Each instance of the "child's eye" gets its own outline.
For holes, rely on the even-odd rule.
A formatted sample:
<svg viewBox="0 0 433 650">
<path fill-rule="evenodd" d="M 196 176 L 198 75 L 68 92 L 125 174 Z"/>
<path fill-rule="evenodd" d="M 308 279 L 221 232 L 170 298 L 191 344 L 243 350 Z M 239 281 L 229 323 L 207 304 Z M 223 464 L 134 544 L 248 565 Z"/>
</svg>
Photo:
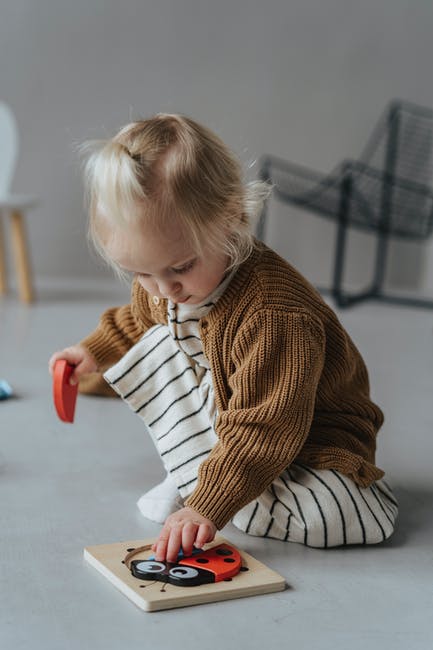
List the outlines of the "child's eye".
<svg viewBox="0 0 433 650">
<path fill-rule="evenodd" d="M 194 265 L 196 260 L 192 260 L 181 268 L 174 268 L 173 271 L 177 274 L 182 274 L 187 272 L 192 269 Z"/>
</svg>

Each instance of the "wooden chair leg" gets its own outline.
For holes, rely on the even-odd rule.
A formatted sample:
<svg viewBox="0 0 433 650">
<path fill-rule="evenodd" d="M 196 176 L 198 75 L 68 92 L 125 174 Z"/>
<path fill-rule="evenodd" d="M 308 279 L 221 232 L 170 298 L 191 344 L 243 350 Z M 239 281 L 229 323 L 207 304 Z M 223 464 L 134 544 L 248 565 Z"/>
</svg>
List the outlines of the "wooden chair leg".
<svg viewBox="0 0 433 650">
<path fill-rule="evenodd" d="M 6 259 L 6 251 L 4 243 L 2 216 L 1 211 L 0 210 L 0 295 L 4 295 L 7 291 L 7 282 Z"/>
<path fill-rule="evenodd" d="M 11 230 L 15 261 L 18 278 L 20 298 L 25 302 L 29 303 L 33 301 L 33 292 L 29 257 L 24 220 L 22 213 L 16 210 L 11 212 Z"/>
</svg>

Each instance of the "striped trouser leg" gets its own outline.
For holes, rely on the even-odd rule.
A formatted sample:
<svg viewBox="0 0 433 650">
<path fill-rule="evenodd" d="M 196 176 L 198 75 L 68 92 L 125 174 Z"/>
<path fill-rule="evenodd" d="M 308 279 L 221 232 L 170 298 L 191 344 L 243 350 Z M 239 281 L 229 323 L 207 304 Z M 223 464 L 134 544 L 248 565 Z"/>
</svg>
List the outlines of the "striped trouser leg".
<svg viewBox="0 0 433 650">
<path fill-rule="evenodd" d="M 217 439 L 209 412 L 211 382 L 208 371 L 194 363 L 173 340 L 166 326 L 159 325 L 150 329 L 145 335 L 115 366 L 105 373 L 105 378 L 147 426 L 166 469 L 174 480 L 182 497 L 186 498 L 196 488 L 199 465 L 208 455 Z M 360 488 L 348 478 L 333 470 L 318 470 L 292 463 L 259 497 L 243 508 L 235 516 L 232 523 L 249 534 L 296 542 L 319 548 L 349 544 L 374 544 L 382 541 L 392 534 L 397 516 L 397 503 L 388 485 L 383 479 L 364 489 Z"/>
<path fill-rule="evenodd" d="M 210 414 L 212 410 L 209 404 L 212 391 L 210 372 L 205 368 L 195 363 L 174 341 L 167 327 L 163 325 L 157 325 L 150 329 L 134 347 L 114 366 L 105 373 L 104 377 L 128 405 L 145 423 L 166 469 L 175 483 L 181 496 L 185 498 L 192 492 L 197 483 L 199 465 L 207 457 L 217 440 Z"/>
<path fill-rule="evenodd" d="M 257 498 L 236 514 L 232 521 L 236 527 L 252 535 L 268 537 L 305 544 L 312 547 L 323 548 L 352 544 L 374 544 L 382 542 L 390 536 L 394 529 L 398 511 L 397 502 L 388 484 L 382 479 L 374 483 L 369 488 L 361 488 L 348 478 L 334 470 L 317 470 L 294 463 L 286 470 Z"/>
</svg>

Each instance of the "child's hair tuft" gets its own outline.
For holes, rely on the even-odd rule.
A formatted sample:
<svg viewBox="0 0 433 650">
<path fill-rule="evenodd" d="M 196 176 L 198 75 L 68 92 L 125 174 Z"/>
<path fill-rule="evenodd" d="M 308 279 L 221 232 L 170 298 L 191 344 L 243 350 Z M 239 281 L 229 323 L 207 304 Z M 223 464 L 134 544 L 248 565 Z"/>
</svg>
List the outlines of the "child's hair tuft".
<svg viewBox="0 0 433 650">
<path fill-rule="evenodd" d="M 128 124 L 119 131 L 111 140 L 86 142 L 81 149 L 85 155 L 84 173 L 89 214 L 89 237 L 97 250 L 110 265 L 115 266 L 105 253 L 99 232 L 101 222 L 105 222 L 111 228 L 124 228 L 141 220 L 155 228 L 163 228 L 168 219 L 175 218 L 198 252 L 206 245 L 215 251 L 223 251 L 229 255 L 230 267 L 237 266 L 248 257 L 255 245 L 249 220 L 257 218 L 270 191 L 270 185 L 260 182 L 244 183 L 241 166 L 238 160 L 216 134 L 190 118 L 175 114 L 158 114 L 153 117 Z"/>
</svg>

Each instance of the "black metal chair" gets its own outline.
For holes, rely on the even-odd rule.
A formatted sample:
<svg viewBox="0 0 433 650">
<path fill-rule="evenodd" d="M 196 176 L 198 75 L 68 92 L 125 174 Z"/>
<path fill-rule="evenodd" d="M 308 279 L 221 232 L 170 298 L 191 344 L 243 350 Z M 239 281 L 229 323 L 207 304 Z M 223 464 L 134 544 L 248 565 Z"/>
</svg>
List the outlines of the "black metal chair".
<svg viewBox="0 0 433 650">
<path fill-rule="evenodd" d="M 356 160 L 346 159 L 330 173 L 326 175 L 270 155 L 264 156 L 260 162 L 260 178 L 273 184 L 273 197 L 283 202 L 300 206 L 314 213 L 336 220 L 338 224 L 333 279 L 331 293 L 339 306 L 345 307 L 366 299 L 375 299 L 405 305 L 433 308 L 433 301 L 385 294 L 383 289 L 389 243 L 391 237 L 414 241 L 428 238 L 433 230 L 433 193 L 431 187 L 433 179 L 433 111 L 405 101 L 394 100 L 389 105 L 376 126 L 361 156 Z M 343 280 L 347 235 L 350 226 L 376 233 L 377 243 L 372 285 L 357 295 L 344 290 Z M 259 239 L 264 239 L 268 206 L 259 217 L 256 234 Z"/>
</svg>

